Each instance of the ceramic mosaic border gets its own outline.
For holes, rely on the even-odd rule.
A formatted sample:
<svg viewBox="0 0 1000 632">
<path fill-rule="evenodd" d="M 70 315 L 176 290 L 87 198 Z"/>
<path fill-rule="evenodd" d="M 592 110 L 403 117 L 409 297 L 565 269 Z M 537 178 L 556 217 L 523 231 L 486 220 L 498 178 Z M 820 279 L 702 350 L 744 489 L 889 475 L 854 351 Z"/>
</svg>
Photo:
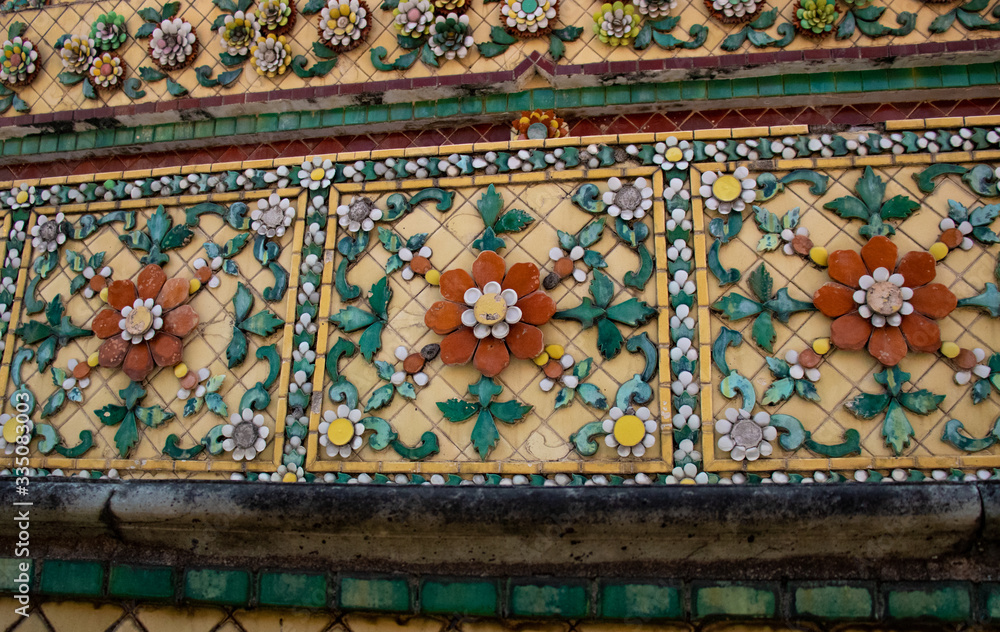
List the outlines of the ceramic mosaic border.
<svg viewBox="0 0 1000 632">
<path fill-rule="evenodd" d="M 590 175 L 604 177 L 619 173 L 606 168 L 621 159 L 610 144 L 618 144 L 624 158 L 632 154 L 644 162 L 652 162 L 653 155 L 642 151 L 637 145 L 675 138 L 693 140 L 694 162 L 701 168 L 727 168 L 733 165 L 706 162 L 712 155 L 725 155 L 735 160 L 744 156 L 770 160 L 767 169 L 798 169 L 871 165 L 918 164 L 996 160 L 1000 152 L 990 148 L 1000 145 L 1000 134 L 983 127 L 1000 125 L 1000 116 L 893 122 L 887 134 L 861 132 L 865 139 L 853 138 L 853 144 L 808 134 L 807 126 L 706 131 L 690 133 L 653 134 L 561 139 L 539 143 L 527 141 L 403 150 L 403 157 L 448 156 L 437 164 L 429 161 L 426 175 L 435 179 L 397 179 L 386 174 L 414 175 L 382 162 L 400 154 L 391 150 L 330 156 L 338 160 L 334 182 L 349 180 L 385 190 L 436 184 L 448 186 L 471 182 L 470 177 L 458 175 L 500 165 L 529 172 L 546 164 L 544 148 L 560 149 L 580 145 L 588 148 Z M 533 467 L 518 467 L 511 471 L 482 470 L 470 479 L 423 469 L 420 464 L 413 464 L 412 474 L 398 473 L 391 479 L 382 474 L 351 476 L 347 471 L 324 477 L 332 482 L 528 484 L 539 485 L 701 482 L 769 482 L 834 481 L 846 479 L 841 473 L 820 471 L 811 477 L 781 475 L 764 479 L 757 475 L 720 479 L 716 473 L 700 472 L 692 462 L 693 471 L 684 466 L 654 479 L 644 474 L 622 476 L 625 472 L 595 474 L 591 479 L 564 472 L 547 477 Z M 81 198 L 104 198 L 112 201 L 63 205 L 63 212 L 108 210 L 149 205 L 146 199 L 122 199 L 145 194 L 145 187 L 127 180 L 178 173 L 176 169 L 44 179 L 38 186 L 87 183 L 79 189 Z M 185 188 L 210 186 L 209 173 L 223 170 L 254 169 L 254 175 L 243 174 L 258 187 L 265 188 L 291 180 L 281 166 L 300 163 L 300 158 L 269 161 L 248 161 L 241 164 L 189 166 L 179 172 L 198 176 L 193 180 L 175 175 L 170 186 L 177 187 L 182 180 Z M 920 470 L 943 466 L 931 460 L 925 464 L 919 461 L 913 470 L 897 469 L 887 473 L 858 470 L 854 480 L 920 480 L 928 478 L 954 480 L 998 478 L 998 470 L 971 472 L 941 470 L 925 473 Z M 936 144 L 966 150 L 909 156 L 905 155 L 918 150 L 916 130 L 933 129 Z M 680 252 L 671 253 L 663 233 L 669 227 L 662 216 L 655 226 L 654 242 L 657 262 L 676 261 Z M 480 183 L 506 183 L 525 176 L 502 173 L 478 176 Z M 661 272 L 656 276 L 660 295 L 674 295 L 669 283 L 680 281 Z M 705 253 L 703 227 L 698 227 L 698 214 L 694 215 L 695 253 Z M 464 152 L 496 152 L 493 162 L 483 158 L 464 160 Z M 169 199 L 171 204 L 188 204 L 206 199 L 200 196 L 183 196 Z M 708 354 L 700 354 L 701 377 L 710 360 Z M 556 170 L 550 177 L 573 178 L 574 173 Z M 212 199 L 238 199 L 241 194 L 220 194 Z M 331 265 L 324 270 L 325 283 L 330 283 Z M 682 391 L 694 382 L 680 378 Z M 961 125 L 971 126 L 953 133 L 946 130 Z M 529 177 L 542 180 L 548 175 L 536 172 Z M 85 468 L 96 466 L 87 461 L 74 466 Z M 662 363 L 661 376 L 672 374 Z M 678 284 L 688 293 L 687 284 L 686 278 Z M 661 341 L 665 339 L 664 323 L 661 319 Z M 787 157 L 776 160 L 775 151 Z M 683 356 L 691 350 L 687 348 L 678 351 Z M 61 198 L 65 192 L 49 192 Z M 433 473 L 429 479 L 419 472 Z M 698 267 L 704 269 L 704 261 L 698 261 Z M 363 186 L 347 184 L 346 189 Z M 687 218 L 671 218 L 678 223 Z M 256 173 L 277 167 L 276 171 Z M 125 179 L 115 184 L 113 178 Z"/>
<path fill-rule="evenodd" d="M 141 566 L 90 561 L 49 559 L 30 562 L 31 592 L 42 599 L 120 600 L 229 607 L 301 608 L 342 612 L 365 612 L 401 615 L 414 614 L 513 619 L 593 619 L 615 621 L 779 620 L 809 622 L 849 621 L 854 622 L 994 623 L 1000 620 L 1000 584 L 963 582 L 895 582 L 809 581 L 755 582 L 561 578 L 546 579 L 293 572 L 273 569 L 247 570 L 238 568 Z M 2 592 L 17 590 L 13 580 L 19 559 L 0 557 L 0 569 L 4 569 Z"/>
</svg>

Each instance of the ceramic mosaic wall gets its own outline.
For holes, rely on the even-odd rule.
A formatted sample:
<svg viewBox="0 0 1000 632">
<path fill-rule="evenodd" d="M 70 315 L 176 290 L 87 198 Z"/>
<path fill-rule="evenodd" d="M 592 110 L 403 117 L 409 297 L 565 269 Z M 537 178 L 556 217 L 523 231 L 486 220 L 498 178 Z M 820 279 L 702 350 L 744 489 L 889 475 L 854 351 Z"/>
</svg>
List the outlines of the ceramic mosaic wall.
<svg viewBox="0 0 1000 632">
<path fill-rule="evenodd" d="M 42 471 L 101 476 L 208 476 L 291 481 L 508 484 L 667 483 L 990 477 L 997 466 L 995 319 L 1000 312 L 995 269 L 998 121 L 985 117 L 954 128 L 949 120 L 894 124 L 886 133 L 809 134 L 806 128 L 753 128 L 700 133 L 573 138 L 298 158 L 20 183 L 2 196 L 5 218 L 5 446 L 13 454 L 18 402 L 30 407 L 32 465 Z M 558 129 L 560 121 L 544 115 L 524 124 Z"/>
</svg>

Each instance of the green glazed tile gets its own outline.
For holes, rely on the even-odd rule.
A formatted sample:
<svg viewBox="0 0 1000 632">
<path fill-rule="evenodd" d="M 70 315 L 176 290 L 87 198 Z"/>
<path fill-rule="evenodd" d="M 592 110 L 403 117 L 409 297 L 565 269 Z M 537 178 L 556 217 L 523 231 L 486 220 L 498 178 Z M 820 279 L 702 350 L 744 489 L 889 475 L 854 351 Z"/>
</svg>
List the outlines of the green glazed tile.
<svg viewBox="0 0 1000 632">
<path fill-rule="evenodd" d="M 491 94 L 485 96 L 485 108 L 487 113 L 496 113 L 507 112 L 507 99 L 505 94 Z"/>
<path fill-rule="evenodd" d="M 732 81 L 725 79 L 707 81 L 708 87 L 707 95 L 709 99 L 718 99 L 731 98 L 733 95 Z"/>
<path fill-rule="evenodd" d="M 389 120 L 389 106 L 385 105 L 375 105 L 366 107 L 366 123 L 381 123 Z"/>
<path fill-rule="evenodd" d="M 658 83 L 655 87 L 658 101 L 675 101 L 680 99 L 681 91 L 681 87 L 680 82 Z"/>
<path fill-rule="evenodd" d="M 495 581 L 466 581 L 426 580 L 422 583 L 420 594 L 421 608 L 423 612 L 432 613 L 494 616 L 498 613 L 498 589 Z"/>
<path fill-rule="evenodd" d="M 111 568 L 109 575 L 109 586 L 108 591 L 110 595 L 129 598 L 162 599 L 169 599 L 174 597 L 175 591 L 173 580 L 173 569 L 169 567 L 142 567 L 126 565 L 116 565 Z"/>
<path fill-rule="evenodd" d="M 370 579 L 347 577 L 343 577 L 340 582 L 339 604 L 341 608 L 399 612 L 409 612 L 412 608 L 410 588 L 405 579 Z"/>
<path fill-rule="evenodd" d="M 782 79 L 780 76 L 769 76 L 765 77 L 757 77 L 758 92 L 760 96 L 781 96 L 784 92 L 784 87 Z"/>
<path fill-rule="evenodd" d="M 992 64 L 972 64 L 967 67 L 970 85 L 990 85 L 997 82 L 996 67 Z"/>
<path fill-rule="evenodd" d="M 278 131 L 278 114 L 261 114 L 256 117 L 256 133 L 266 133 Z"/>
<path fill-rule="evenodd" d="M 439 118 L 445 118 L 455 116 L 460 113 L 460 103 L 458 98 L 451 98 L 437 101 L 436 108 L 436 116 Z"/>
<path fill-rule="evenodd" d="M 807 75 L 809 83 L 809 92 L 812 94 L 825 94 L 835 92 L 836 88 L 834 73 L 828 72 L 824 73 L 815 73 Z"/>
<path fill-rule="evenodd" d="M 200 570 L 188 570 L 185 576 L 184 594 L 187 599 L 233 605 L 244 605 L 249 601 L 250 591 L 250 575 L 247 571 L 231 570 L 198 569 Z"/>
<path fill-rule="evenodd" d="M 605 87 L 605 95 L 606 103 L 610 105 L 616 105 L 629 104 L 631 97 L 631 88 L 627 85 L 614 85 Z"/>
<path fill-rule="evenodd" d="M 39 153 L 40 145 L 40 136 L 36 135 L 21 138 L 21 154 L 30 154 Z M 90 147 L 93 147 L 96 140 L 96 131 L 84 132 L 89 135 L 90 141 Z"/>
<path fill-rule="evenodd" d="M 413 105 L 408 103 L 397 103 L 390 106 L 390 119 L 394 121 L 409 120 L 413 117 Z"/>
<path fill-rule="evenodd" d="M 174 123 L 174 140 L 187 140 L 193 138 L 194 130 L 193 123 L 189 122 Z"/>
<path fill-rule="evenodd" d="M 135 134 L 133 142 L 137 144 L 144 144 L 152 142 L 154 136 L 155 128 L 151 126 L 143 126 L 135 129 Z M 77 143 L 77 149 L 81 149 L 80 144 L 80 139 L 78 134 Z"/>
<path fill-rule="evenodd" d="M 327 110 L 322 112 L 322 126 L 325 127 L 340 126 L 344 124 L 345 118 L 345 110 L 341 108 Z"/>
<path fill-rule="evenodd" d="M 695 588 L 694 601 L 694 615 L 698 618 L 715 615 L 724 615 L 736 617 L 773 617 L 776 610 L 776 598 L 775 593 L 772 589 L 761 588 L 725 583 L 712 586 L 703 586 Z"/>
<path fill-rule="evenodd" d="M 194 137 L 198 139 L 212 137 L 215 133 L 215 121 L 213 120 L 195 121 L 194 128 Z"/>
<path fill-rule="evenodd" d="M 522 91 L 524 92 L 515 93 L 508 95 L 508 111 L 517 112 L 530 109 L 531 101 L 531 93 L 527 91 Z"/>
<path fill-rule="evenodd" d="M 483 113 L 483 100 L 477 97 L 463 97 L 460 102 L 461 113 L 465 115 L 478 115 Z"/>
<path fill-rule="evenodd" d="M 810 76 L 807 74 L 791 74 L 782 76 L 782 81 L 784 89 L 784 94 L 789 95 L 797 95 L 808 94 L 810 91 Z"/>
<path fill-rule="evenodd" d="M 314 129 L 322 126 L 322 112 L 315 110 L 299 112 L 299 129 Z"/>
<path fill-rule="evenodd" d="M 321 608 L 326 606 L 327 585 L 326 576 L 319 574 L 306 574 L 273 572 L 261 574 L 259 601 L 264 605 L 304 607 L 313 608 Z"/>
<path fill-rule="evenodd" d="M 656 89 L 654 85 L 646 83 L 640 84 L 633 84 L 630 90 L 631 94 L 630 99 L 632 103 L 647 103 L 656 101 Z"/>
<path fill-rule="evenodd" d="M 861 77 L 863 90 L 867 92 L 882 91 L 889 89 L 888 73 L 884 70 L 881 69 L 877 70 L 861 71 Z"/>
<path fill-rule="evenodd" d="M 942 87 L 965 87 L 969 85 L 969 79 L 967 67 L 960 65 L 949 65 L 941 67 Z"/>
<path fill-rule="evenodd" d="M 436 106 L 435 102 L 429 101 L 424 101 L 414 104 L 414 118 L 422 119 L 435 117 L 436 110 Z M 493 95 L 496 96 L 502 97 L 503 103 L 503 107 L 500 111 L 506 111 L 506 99 L 505 95 Z"/>
<path fill-rule="evenodd" d="M 344 108 L 344 112 L 343 125 L 358 125 L 366 123 L 367 119 L 365 107 L 356 106 Z"/>
<path fill-rule="evenodd" d="M 253 134 L 256 130 L 256 123 L 257 125 L 256 117 L 250 116 L 238 117 L 235 122 L 236 127 L 235 134 Z"/>
<path fill-rule="evenodd" d="M 43 593 L 52 594 L 97 596 L 103 593 L 104 574 L 104 567 L 98 562 L 63 561 L 57 560 L 45 560 L 42 565 L 40 589 Z"/>
<path fill-rule="evenodd" d="M 74 150 L 76 146 L 76 133 L 66 133 L 64 134 L 60 134 L 58 138 L 58 151 L 62 152 L 66 152 Z M 129 143 L 135 134 L 132 131 L 128 130 Z M 126 144 L 125 142 L 115 144 Z M 117 140 L 117 133 L 116 135 L 116 142 Z"/>
<path fill-rule="evenodd" d="M 831 619 L 860 619 L 871 618 L 874 613 L 874 602 L 871 590 L 862 586 L 836 585 L 821 586 L 816 584 L 794 588 L 794 609 L 796 614 L 814 616 Z"/>
<path fill-rule="evenodd" d="M 39 153 L 51 153 L 58 151 L 58 135 L 52 134 L 47 134 L 40 137 Z M 115 130 L 98 130 L 98 141 L 100 146 L 104 147 L 113 145 Z"/>
<path fill-rule="evenodd" d="M 984 618 L 989 621 L 996 621 L 1000 620 L 1000 584 L 993 583 L 983 584 L 981 589 L 982 591 L 984 614 Z"/>
<path fill-rule="evenodd" d="M 532 109 L 553 109 L 555 106 L 555 92 L 551 89 L 537 89 L 532 91 Z"/>
<path fill-rule="evenodd" d="M 941 73 L 941 69 L 937 67 L 915 67 L 913 70 L 916 88 L 934 88 L 942 86 Z"/>
<path fill-rule="evenodd" d="M 835 72 L 836 92 L 858 92 L 863 90 L 862 80 L 860 72 L 853 71 Z"/>
<path fill-rule="evenodd" d="M 685 100 L 701 100 L 707 97 L 707 82 L 702 80 L 693 80 L 689 81 L 681 81 L 681 98 Z"/>
<path fill-rule="evenodd" d="M 278 122 L 278 131 L 292 131 L 299 128 L 299 115 L 293 112 L 291 113 L 284 113 L 279 115 Z"/>
<path fill-rule="evenodd" d="M 11 138 L 4 141 L 3 146 L 3 155 L 8 156 L 13 156 L 20 155 L 21 151 L 21 139 Z"/>
<path fill-rule="evenodd" d="M 754 97 L 758 96 L 758 86 L 756 78 L 739 78 L 732 80 L 732 91 L 734 97 Z"/>
<path fill-rule="evenodd" d="M 215 129 L 214 131 L 216 136 L 230 136 L 236 134 L 236 126 L 237 118 L 229 118 L 215 119 Z"/>
<path fill-rule="evenodd" d="M 605 88 L 601 87 L 589 87 L 580 89 L 580 105 L 586 107 L 601 106 L 605 105 Z"/>
<path fill-rule="evenodd" d="M 133 128 L 115 129 L 115 145 L 126 145 L 133 144 L 135 136 L 135 132 Z"/>
<path fill-rule="evenodd" d="M 939 584 L 932 588 L 925 589 L 897 587 L 888 589 L 886 612 L 889 617 L 895 619 L 934 619 L 948 621 L 963 621 L 971 615 L 971 601 L 968 587 L 964 585 L 943 586 Z"/>
<path fill-rule="evenodd" d="M 514 616 L 531 616 L 546 617 L 553 616 L 573 618 L 583 617 L 588 614 L 588 597 L 585 585 L 568 583 L 555 585 L 543 584 L 515 584 L 510 586 L 510 614 Z"/>
<path fill-rule="evenodd" d="M 650 584 L 610 583 L 602 587 L 600 598 L 600 616 L 615 619 L 655 619 L 664 618 L 677 619 L 683 616 L 683 607 L 680 591 L 676 587 Z"/>
<path fill-rule="evenodd" d="M 114 146 L 115 138 L 115 129 L 98 129 L 96 137 L 95 146 L 99 148 Z M 40 146 L 40 152 L 42 153 L 46 152 L 47 145 L 46 140 L 51 138 L 54 142 L 56 137 L 51 135 L 43 137 Z M 170 125 L 171 129 L 175 127 L 174 125 Z"/>
<path fill-rule="evenodd" d="M 899 90 L 913 89 L 915 86 L 915 80 L 913 74 L 912 69 L 908 68 L 894 68 L 888 69 L 887 73 L 890 89 Z"/>
<path fill-rule="evenodd" d="M 21 558 L 0 558 L 0 591 L 15 593 L 20 592 L 19 587 L 23 584 L 32 585 L 32 581 L 34 574 L 34 564 L 33 560 Z M 23 570 L 21 564 L 25 565 Z M 27 581 L 18 581 L 23 579 Z"/>
</svg>

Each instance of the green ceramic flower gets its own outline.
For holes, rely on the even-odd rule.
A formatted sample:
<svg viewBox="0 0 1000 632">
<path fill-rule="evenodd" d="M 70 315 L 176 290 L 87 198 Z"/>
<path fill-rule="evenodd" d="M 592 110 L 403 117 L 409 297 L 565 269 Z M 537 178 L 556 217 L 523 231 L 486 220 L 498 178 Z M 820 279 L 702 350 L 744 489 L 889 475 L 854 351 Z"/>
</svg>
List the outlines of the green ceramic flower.
<svg viewBox="0 0 1000 632">
<path fill-rule="evenodd" d="M 255 13 L 256 20 L 262 29 L 268 32 L 280 30 L 287 26 L 294 10 L 294 4 L 283 0 L 263 0 L 259 5 Z"/>
<path fill-rule="evenodd" d="M 81 75 L 87 73 L 90 65 L 95 55 L 95 43 L 93 39 L 78 36 L 78 35 L 62 35 L 56 43 L 56 50 L 66 71 L 74 74 Z"/>
<path fill-rule="evenodd" d="M 835 0 L 801 0 L 799 7 L 796 12 L 796 16 L 802 29 L 817 34 L 822 34 L 832 31 L 834 24 L 840 15 L 836 8 Z"/>
<path fill-rule="evenodd" d="M 612 4 L 603 4 L 599 11 L 594 14 L 594 31 L 601 41 L 612 46 L 629 46 L 640 30 L 640 20 L 641 16 L 636 14 L 635 6 L 630 3 L 624 5 L 621 1 L 617 1 Z"/>
<path fill-rule="evenodd" d="M 469 48 L 474 44 L 469 23 L 469 18 L 465 15 L 459 16 L 454 13 L 450 13 L 446 16 L 438 16 L 431 27 L 429 44 L 436 57 L 445 57 L 446 59 L 463 58 L 467 55 Z"/>
<path fill-rule="evenodd" d="M 113 51 L 120 47 L 125 41 L 128 35 L 124 16 L 116 13 L 112 11 L 106 14 L 99 16 L 92 25 L 90 36 L 94 41 L 97 48 L 106 51 Z"/>
</svg>

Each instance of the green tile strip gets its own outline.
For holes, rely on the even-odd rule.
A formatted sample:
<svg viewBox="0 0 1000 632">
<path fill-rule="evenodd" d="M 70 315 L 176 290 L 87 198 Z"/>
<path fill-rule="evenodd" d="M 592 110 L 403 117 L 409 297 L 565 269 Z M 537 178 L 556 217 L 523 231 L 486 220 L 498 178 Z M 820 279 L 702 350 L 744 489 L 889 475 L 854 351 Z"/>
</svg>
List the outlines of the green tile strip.
<svg viewBox="0 0 1000 632">
<path fill-rule="evenodd" d="M 420 593 L 421 610 L 426 613 L 455 614 L 494 616 L 498 614 L 499 591 L 496 581 L 439 580 L 435 579 L 422 582 Z"/>
<path fill-rule="evenodd" d="M 169 567 L 144 567 L 125 565 L 114 565 L 110 569 L 108 595 L 137 599 L 172 599 L 175 594 L 173 569 Z"/>
<path fill-rule="evenodd" d="M 31 559 L 17 558 L 0 558 L 0 591 L 7 593 L 22 593 L 27 591 L 21 589 L 21 585 L 26 585 L 31 588 L 34 575 L 34 563 Z"/>
<path fill-rule="evenodd" d="M 325 607 L 327 603 L 327 581 L 325 576 L 320 574 L 304 574 L 285 572 L 266 572 L 261 575 L 260 582 L 259 603 L 263 605 L 317 608 Z"/>
<path fill-rule="evenodd" d="M 963 621 L 971 617 L 971 604 L 970 587 L 966 585 L 953 585 L 949 586 L 934 585 L 930 586 L 890 588 L 887 592 L 886 615 L 893 619 L 929 619 L 945 621 Z"/>
<path fill-rule="evenodd" d="M 852 585 L 803 585 L 793 588 L 793 614 L 817 617 L 827 619 L 868 619 L 874 615 L 874 597 L 871 588 Z"/>
<path fill-rule="evenodd" d="M 250 572 L 235 570 L 224 570 L 202 569 L 200 570 L 188 570 L 185 576 L 184 589 L 184 596 L 191 600 L 236 605 L 240 605 L 248 603 L 250 595 Z"/>
<path fill-rule="evenodd" d="M 105 567 L 99 562 L 47 560 L 42 563 L 40 590 L 44 593 L 63 595 L 92 596 L 100 596 L 103 592 Z"/>
<path fill-rule="evenodd" d="M 684 609 L 680 590 L 676 587 L 648 584 L 626 583 L 610 583 L 602 587 L 598 616 L 611 619 L 679 619 L 683 617 Z"/>
<path fill-rule="evenodd" d="M 588 614 L 589 606 L 587 586 L 583 584 L 547 584 L 526 583 L 510 585 L 510 615 L 516 617 L 550 617 L 579 618 Z"/>
<path fill-rule="evenodd" d="M 712 616 L 745 617 L 774 617 L 776 612 L 776 594 L 773 589 L 754 586 L 725 583 L 720 583 L 715 585 L 701 586 L 694 589 L 693 604 L 694 616 L 700 618 Z"/>
<path fill-rule="evenodd" d="M 396 612 L 408 612 L 412 610 L 412 599 L 410 586 L 406 578 L 392 579 L 370 579 L 351 577 L 342 577 L 340 584 L 339 606 L 344 609 L 366 610 Z"/>
<path fill-rule="evenodd" d="M 599 107 L 683 100 L 698 101 L 801 95 L 823 95 L 878 90 L 900 91 L 933 88 L 955 88 L 1000 84 L 1000 62 L 953 66 L 883 69 L 720 79 L 696 79 L 665 83 L 604 86 L 562 90 L 538 89 L 510 94 L 495 94 L 386 105 L 377 104 L 316 111 L 273 113 L 194 122 L 180 122 L 147 127 L 106 129 L 63 134 L 49 134 L 7 139 L 0 148 L 0 154 L 7 157 L 140 144 L 168 142 L 344 126 L 360 126 L 391 121 L 413 121 L 469 115 L 509 113 L 532 109 Z"/>
</svg>

